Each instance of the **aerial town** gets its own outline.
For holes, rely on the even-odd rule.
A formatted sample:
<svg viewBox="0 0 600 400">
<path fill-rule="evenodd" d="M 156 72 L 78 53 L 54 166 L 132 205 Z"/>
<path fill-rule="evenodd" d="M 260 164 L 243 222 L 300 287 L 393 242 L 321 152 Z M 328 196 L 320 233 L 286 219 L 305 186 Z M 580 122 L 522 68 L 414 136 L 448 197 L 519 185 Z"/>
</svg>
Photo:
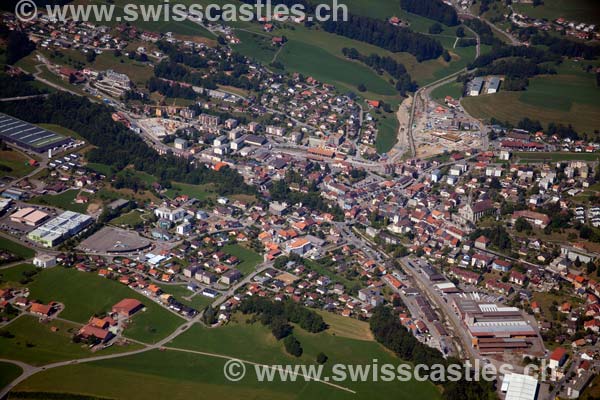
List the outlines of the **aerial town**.
<svg viewBox="0 0 600 400">
<path fill-rule="evenodd" d="M 528 16 L 529 1 L 429 2 L 449 8 L 458 22 L 440 21 L 447 27 L 460 24 L 449 48 L 473 50 L 473 65 L 452 66 L 456 53 L 449 55 L 448 67 L 425 84 L 411 79 L 403 65 L 374 53 L 324 26 L 316 35 L 340 35 L 349 43 L 337 59 L 361 68 L 380 66 L 372 78 L 392 82 L 393 95 L 381 94 L 367 78 L 355 87 L 278 63 L 298 42 L 305 20 L 256 21 L 243 28 L 219 23 L 206 24 L 189 14 L 185 34 L 122 23 L 108 26 L 99 23 L 56 20 L 46 14 L 24 22 L 9 10 L 1 13 L 0 178 L 0 376 L 0 398 L 167 398 L 181 387 L 181 399 L 202 391 L 225 398 L 287 398 L 344 396 L 455 399 L 600 399 L 600 138 L 598 134 L 598 86 L 584 112 L 576 101 L 571 111 L 592 119 L 593 130 L 558 119 L 550 123 L 533 113 L 512 123 L 511 115 L 483 118 L 472 107 L 534 93 L 538 80 L 560 76 L 571 62 L 582 64 L 577 74 L 600 72 L 599 59 L 566 55 L 562 65 L 548 67 L 557 55 L 535 55 L 536 35 L 559 35 L 595 50 L 600 32 L 589 20 Z M 419 363 L 470 362 L 478 368 L 510 366 L 513 370 L 467 394 L 464 387 L 429 382 L 332 384 L 320 379 L 301 385 L 256 388 L 247 378 L 230 387 L 223 377 L 197 371 L 222 370 L 227 359 L 239 359 L 247 365 L 360 363 L 368 358 Z M 409 33 L 429 18 L 408 0 L 381 23 L 387 28 Z M 515 74 L 508 65 L 519 57 L 537 69 L 528 75 Z M 242 52 L 242 45 L 266 53 L 271 61 Z M 563 102 L 540 96 L 534 101 L 548 101 L 560 110 Z M 147 388 L 131 393 L 134 378 Z M 385 148 L 381 138 L 391 132 L 393 141 Z M 89 383 L 89 376 L 103 377 L 104 383 Z M 485 43 L 486 34 L 505 45 Z M 530 375 L 531 364 L 544 374 Z M 459 46 L 464 37 L 474 45 Z"/>
</svg>

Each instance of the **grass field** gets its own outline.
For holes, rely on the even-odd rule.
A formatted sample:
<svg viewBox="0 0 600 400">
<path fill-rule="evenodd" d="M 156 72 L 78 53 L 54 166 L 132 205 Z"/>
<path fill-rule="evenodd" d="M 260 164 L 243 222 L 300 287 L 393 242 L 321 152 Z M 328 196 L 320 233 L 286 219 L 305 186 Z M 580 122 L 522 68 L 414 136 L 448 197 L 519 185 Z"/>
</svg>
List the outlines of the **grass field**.
<svg viewBox="0 0 600 400">
<path fill-rule="evenodd" d="M 305 259 L 304 263 L 306 267 L 330 278 L 334 282 L 341 283 L 347 288 L 353 286 L 354 282 L 336 273 L 332 270 L 323 266 L 312 260 Z"/>
<path fill-rule="evenodd" d="M 133 210 L 129 212 L 118 217 L 109 222 L 113 225 L 122 226 L 120 225 L 125 225 L 129 227 L 134 227 L 139 224 L 143 222 L 142 215 L 145 215 L 137 210 Z"/>
<path fill-rule="evenodd" d="M 86 167 L 90 169 L 106 176 L 110 176 L 114 174 L 114 169 L 112 166 L 104 164 L 96 163 L 88 163 L 87 162 Z"/>
<path fill-rule="evenodd" d="M 72 338 L 73 334 L 77 332 L 80 326 L 76 324 L 58 320 L 45 324 L 40 323 L 36 317 L 23 315 L 0 330 L 10 332 L 15 338 L 0 337 L 0 357 L 22 361 L 34 365 L 42 365 L 50 363 L 78 358 L 85 358 L 100 354 L 104 355 L 113 354 L 139 349 L 142 347 L 137 344 L 115 345 L 96 353 L 91 352 L 85 344 L 73 343 Z M 52 327 L 58 329 L 53 332 Z"/>
<path fill-rule="evenodd" d="M 154 350 L 134 356 L 58 368 L 39 373 L 17 386 L 16 391 L 39 391 L 63 393 L 67 392 L 115 399 L 122 398 L 137 400 L 164 398 L 175 400 L 188 400 L 194 398 L 268 399 L 277 400 L 300 399 L 344 399 L 377 398 L 366 392 L 358 396 L 315 382 L 263 383 L 257 381 L 249 365 L 248 369 L 253 374 L 237 382 L 230 382 L 222 375 L 226 359 L 174 351 L 163 351 Z"/>
<path fill-rule="evenodd" d="M 514 155 L 518 158 L 520 163 L 531 162 L 549 162 L 578 160 L 587 161 L 596 161 L 600 160 L 600 154 L 596 153 L 576 153 L 554 152 L 516 152 Z"/>
<path fill-rule="evenodd" d="M 576 131 L 592 133 L 598 129 L 597 121 L 600 114 L 600 89 L 595 84 L 594 75 L 582 71 L 581 67 L 572 62 L 565 62 L 557 75 L 540 76 L 530 79 L 530 85 L 526 91 L 518 92 L 501 91 L 497 94 L 463 98 L 462 104 L 469 113 L 478 118 L 487 119 L 494 117 L 501 121 L 507 121 L 515 124 L 524 117 L 538 120 L 545 126 L 551 122 L 559 122 L 565 125 L 571 124 Z"/>
<path fill-rule="evenodd" d="M 172 182 L 172 188 L 166 191 L 165 195 L 170 198 L 174 198 L 180 195 L 187 195 L 191 198 L 195 198 L 199 200 L 216 199 L 216 194 L 213 190 L 213 185 L 209 184 L 199 185 L 188 184 L 186 183 Z"/>
<path fill-rule="evenodd" d="M 85 273 L 59 267 L 43 271 L 35 277 L 34 281 L 28 285 L 32 299 L 38 299 L 46 303 L 50 301 L 57 301 L 65 304 L 65 309 L 59 316 L 80 323 L 86 323 L 92 315 L 109 311 L 113 305 L 124 298 L 136 298 L 146 306 L 146 311 L 141 311 L 132 317 L 132 322 L 126 330 L 125 335 L 134 339 L 146 342 L 154 342 L 172 332 L 184 320 L 147 298 L 137 293 L 125 286 L 114 281 L 99 277 L 92 273 Z"/>
<path fill-rule="evenodd" d="M 0 337 L 0 358 L 14 359 L 34 365 L 40 365 L 77 358 L 91 357 L 94 353 L 89 350 L 85 344 L 79 344 L 72 342 L 72 335 L 78 331 L 80 326 L 60 320 L 55 320 L 47 324 L 41 324 L 35 316 L 21 316 L 0 330 L 0 332 L 10 332 L 15 338 Z M 102 354 L 107 354 L 140 348 L 139 344 L 126 346 L 114 346 L 102 351 Z M 59 328 L 56 332 L 51 331 L 51 327 Z"/>
<path fill-rule="evenodd" d="M 293 332 L 300 342 L 304 351 L 301 357 L 297 358 L 288 355 L 283 348 L 283 343 L 277 341 L 267 328 L 258 323 L 246 324 L 244 316 L 235 315 L 241 320 L 216 329 L 209 329 L 199 326 L 194 326 L 173 341 L 169 346 L 223 354 L 242 359 L 268 364 L 313 363 L 318 352 L 324 352 L 329 359 L 325 367 L 326 372 L 334 363 L 361 365 L 371 364 L 375 358 L 380 363 L 390 363 L 397 364 L 401 362 L 377 343 L 373 341 L 351 339 L 328 330 L 317 334 L 310 334 L 296 327 Z M 345 386 L 357 391 L 360 396 L 370 395 L 376 398 L 410 398 L 418 393 L 418 398 L 434 399 L 440 397 L 435 388 L 428 383 L 411 382 L 407 383 L 394 382 L 390 384 L 366 382 L 358 383 L 343 382 Z M 241 336 L 245 340 L 238 340 Z"/>
<path fill-rule="evenodd" d="M 176 285 L 170 285 L 158 284 L 164 292 L 170 294 L 175 297 L 178 301 L 199 311 L 203 310 L 205 308 L 215 300 L 213 299 L 199 294 L 194 295 L 194 292 L 193 292 L 188 289 L 186 284 Z M 193 295 L 195 296 L 188 300 L 188 298 Z"/>
<path fill-rule="evenodd" d="M 44 195 L 33 198 L 31 202 L 35 204 L 40 204 L 52 206 L 65 210 L 68 210 L 81 213 L 85 213 L 89 204 L 81 204 L 75 203 L 75 199 L 79 193 L 79 190 L 68 190 L 58 195 Z"/>
<path fill-rule="evenodd" d="M 396 118 L 395 114 L 389 114 L 384 118 L 380 118 L 378 122 L 378 133 L 376 138 L 375 145 L 377 152 L 381 154 L 390 151 L 397 141 L 398 129 L 398 121 Z"/>
<path fill-rule="evenodd" d="M 35 168 L 31 166 L 26 162 L 30 159 L 18 151 L 12 150 L 4 150 L 0 152 L 0 177 L 10 176 L 15 178 L 19 178 L 24 176 L 32 172 Z"/>
<path fill-rule="evenodd" d="M 20 264 L 15 266 L 14 266 L 0 270 L 0 286 L 14 287 L 18 287 L 23 286 L 20 282 L 22 279 L 26 278 L 25 273 L 29 273 L 35 271 L 36 267 L 32 264 Z"/>
<path fill-rule="evenodd" d="M 227 245 L 222 248 L 222 251 L 226 253 L 237 257 L 241 262 L 236 267 L 242 274 L 246 275 L 254 271 L 255 267 L 263 261 L 263 259 L 261 255 L 246 247 L 237 244 Z"/>
<path fill-rule="evenodd" d="M 443 103 L 446 96 L 450 96 L 455 99 L 459 99 L 463 94 L 463 84 L 459 82 L 450 82 L 446 84 L 438 87 L 431 92 L 433 99 L 441 103 Z"/>
<path fill-rule="evenodd" d="M 31 249 L 26 247 L 18 243 L 8 239 L 4 237 L 0 237 L 0 249 L 9 251 L 10 252 L 25 259 L 33 257 L 36 253 Z"/>
<path fill-rule="evenodd" d="M 360 95 L 367 98 L 379 96 L 386 101 L 399 100 L 395 90 L 389 83 L 386 75 L 380 76 L 363 64 L 346 60 L 342 53 L 343 47 L 354 47 L 364 54 L 376 53 L 382 56 L 389 56 L 405 65 L 412 78 L 422 85 L 459 70 L 475 57 L 475 47 L 453 49 L 455 28 L 451 28 L 436 37 L 452 54 L 452 61 L 447 63 L 440 59 L 418 63 L 412 55 L 405 53 L 393 53 L 372 45 L 325 32 L 315 28 L 311 29 L 296 25 L 285 25 L 269 34 L 263 33 L 258 25 L 246 23 L 236 23 L 237 32 L 242 42 L 235 49 L 246 55 L 267 64 L 272 61 L 276 53 L 270 43 L 270 36 L 285 35 L 289 40 L 275 59 L 283 64 L 287 70 L 299 72 L 338 86 L 342 90 L 352 90 L 356 92 L 358 84 L 364 83 L 368 91 Z M 423 24 L 427 29 L 434 22 L 415 16 L 429 22 Z M 319 60 L 318 64 L 311 60 Z M 355 74 L 362 71 L 360 75 Z"/>
<path fill-rule="evenodd" d="M 374 339 L 368 323 L 329 312 L 318 310 L 317 312 L 322 316 L 325 322 L 329 327 L 327 332 L 333 335 L 357 340 L 370 341 Z"/>
<path fill-rule="evenodd" d="M 598 4 L 595 0 L 544 0 L 542 5 L 535 7 L 530 4 L 513 4 L 514 10 L 535 18 L 541 18 L 550 20 L 554 20 L 560 17 L 579 22 L 595 23 L 596 24 L 600 23 L 600 10 Z"/>
<path fill-rule="evenodd" d="M 11 363 L 0 362 L 0 388 L 3 388 L 15 379 L 22 373 L 22 369 L 18 366 Z"/>
</svg>

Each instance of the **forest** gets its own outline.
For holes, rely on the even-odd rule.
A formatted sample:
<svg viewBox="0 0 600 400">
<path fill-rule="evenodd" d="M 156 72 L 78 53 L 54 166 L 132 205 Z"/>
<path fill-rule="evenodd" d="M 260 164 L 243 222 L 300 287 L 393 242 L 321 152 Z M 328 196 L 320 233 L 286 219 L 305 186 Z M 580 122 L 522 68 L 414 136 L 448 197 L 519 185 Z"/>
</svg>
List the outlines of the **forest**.
<svg viewBox="0 0 600 400">
<path fill-rule="evenodd" d="M 35 44 L 31 41 L 29 39 L 26 33 L 17 30 L 9 31 L 6 25 L 0 24 L 0 40 L 6 41 L 6 63 L 11 65 L 17 62 L 17 61 L 31 53 L 35 48 Z"/>
<path fill-rule="evenodd" d="M 347 21 L 335 21 L 331 20 L 322 23 L 323 29 L 327 32 L 332 33 L 374 45 L 393 52 L 407 52 L 415 56 L 418 62 L 437 58 L 441 56 L 444 50 L 440 42 L 432 38 L 422 34 L 414 32 L 408 29 L 396 27 L 385 21 L 368 17 L 349 14 Z"/>
<path fill-rule="evenodd" d="M 401 0 L 400 4 L 401 8 L 411 13 L 419 15 L 442 23 L 448 26 L 453 26 L 458 25 L 459 22 L 457 14 L 453 7 L 444 3 L 440 0 Z"/>
<path fill-rule="evenodd" d="M 471 19 L 469 20 L 465 20 L 464 23 L 465 25 L 474 31 L 479 35 L 481 44 L 496 46 L 503 44 L 499 39 L 495 37 L 491 28 L 488 24 L 478 19 Z"/>
<path fill-rule="evenodd" d="M 356 48 L 343 48 L 342 52 L 344 56 L 352 60 L 358 60 L 370 67 L 380 74 L 384 71 L 397 80 L 396 84 L 396 88 L 403 96 L 408 92 L 415 92 L 418 87 L 415 81 L 412 80 L 404 65 L 391 58 L 386 56 L 382 57 L 374 53 L 368 56 L 361 54 Z"/>
</svg>

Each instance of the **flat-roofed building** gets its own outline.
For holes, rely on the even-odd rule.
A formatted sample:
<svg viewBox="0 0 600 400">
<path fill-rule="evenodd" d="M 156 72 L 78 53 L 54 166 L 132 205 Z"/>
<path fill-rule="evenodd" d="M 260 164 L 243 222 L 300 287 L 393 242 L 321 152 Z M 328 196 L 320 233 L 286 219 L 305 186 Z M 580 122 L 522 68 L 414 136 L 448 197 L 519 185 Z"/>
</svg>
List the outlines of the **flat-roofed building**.
<svg viewBox="0 0 600 400">
<path fill-rule="evenodd" d="M 53 247 L 79 233 L 94 222 L 93 218 L 87 215 L 82 214 L 70 211 L 66 211 L 30 232 L 27 236 L 30 240 L 40 244 L 45 247 Z"/>
<path fill-rule="evenodd" d="M 491 77 L 488 83 L 487 92 L 489 94 L 497 93 L 499 90 L 501 80 L 497 77 Z"/>
<path fill-rule="evenodd" d="M 48 254 L 39 254 L 34 258 L 33 263 L 36 267 L 45 268 L 49 268 L 55 266 L 57 263 L 56 257 L 54 255 Z"/>
<path fill-rule="evenodd" d="M 484 83 L 483 78 L 479 77 L 476 77 L 470 82 L 469 87 L 469 96 L 478 96 L 481 92 Z"/>
<path fill-rule="evenodd" d="M 509 350 L 522 350 L 530 348 L 538 338 L 537 332 L 524 317 L 522 311 L 515 307 L 508 307 L 484 302 L 468 297 L 454 296 L 451 303 L 460 316 L 466 328 L 472 339 L 472 344 L 483 354 L 500 353 Z"/>
<path fill-rule="evenodd" d="M 11 221 L 14 222 L 25 224 L 29 226 L 36 226 L 40 224 L 48 218 L 48 214 L 32 207 L 25 207 L 12 214 L 10 217 Z"/>
<path fill-rule="evenodd" d="M 15 144 L 25 149 L 39 153 L 43 153 L 50 149 L 57 148 L 73 141 L 72 139 L 58 134 L 0 112 L 0 136 L 4 141 Z"/>
<path fill-rule="evenodd" d="M 505 400 L 534 400 L 537 398 L 538 390 L 538 381 L 534 378 L 528 375 L 513 373 L 505 374 L 501 387 L 501 392 L 506 393 Z"/>
</svg>

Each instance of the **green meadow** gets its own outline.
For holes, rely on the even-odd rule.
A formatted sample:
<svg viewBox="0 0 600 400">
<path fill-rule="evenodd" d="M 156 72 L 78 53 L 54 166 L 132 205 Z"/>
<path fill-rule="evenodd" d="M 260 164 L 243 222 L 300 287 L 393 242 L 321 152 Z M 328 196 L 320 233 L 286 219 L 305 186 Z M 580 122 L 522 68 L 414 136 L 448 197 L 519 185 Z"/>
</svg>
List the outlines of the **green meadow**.
<svg viewBox="0 0 600 400">
<path fill-rule="evenodd" d="M 227 245 L 222 248 L 222 251 L 226 253 L 237 257 L 241 262 L 236 267 L 242 274 L 246 275 L 254 271 L 255 267 L 263 261 L 262 256 L 254 251 L 248 248 L 238 244 L 234 244 L 232 245 Z"/>
<path fill-rule="evenodd" d="M 5 250 L 10 252 L 24 259 L 33 257 L 35 255 L 35 251 L 16 242 L 8 239 L 4 237 L 0 237 L 0 250 Z"/>
<path fill-rule="evenodd" d="M 377 343 L 367 338 L 357 340 L 329 330 L 318 334 L 309 334 L 295 327 L 295 333 L 305 351 L 300 358 L 294 358 L 286 353 L 281 342 L 276 341 L 268 329 L 258 323 L 250 324 L 240 321 L 218 328 L 211 329 L 196 325 L 190 328 L 161 351 L 154 350 L 131 356 L 57 368 L 38 373 L 17 386 L 16 391 L 68 393 L 113 398 L 143 399 L 167 397 L 174 400 L 194 398 L 200 393 L 207 398 L 314 399 L 411 399 L 418 398 L 437 399 L 441 397 L 437 387 L 427 382 L 372 382 L 370 378 L 363 382 L 351 382 L 349 378 L 334 382 L 338 387 L 315 381 L 305 382 L 300 376 L 294 381 L 283 382 L 279 379 L 268 382 L 258 382 L 253 364 L 246 363 L 246 376 L 238 382 L 230 382 L 222 375 L 225 364 L 229 358 L 236 358 L 252 363 L 269 364 L 314 364 L 317 353 L 324 352 L 329 358 L 323 369 L 325 375 L 331 375 L 332 364 L 339 363 L 354 365 L 372 365 L 376 358 L 378 366 L 387 363 L 398 365 L 403 362 Z M 351 329 L 352 322 L 344 322 L 345 329 Z M 103 379 L 88 379 L 92 375 Z"/>
<path fill-rule="evenodd" d="M 583 22 L 600 24 L 600 10 L 597 1 L 593 0 L 544 0 L 543 4 L 535 7 L 531 4 L 513 4 L 514 10 L 535 18 L 541 18 L 549 20 L 554 20 L 561 17 L 578 22 Z"/>
<path fill-rule="evenodd" d="M 94 314 L 109 312 L 114 304 L 125 298 L 133 298 L 143 302 L 146 311 L 140 311 L 132 317 L 130 325 L 125 331 L 125 336 L 145 342 L 155 342 L 173 332 L 184 320 L 148 298 L 115 281 L 100 277 L 93 273 L 88 273 L 60 267 L 50 269 L 41 271 L 28 286 L 31 299 L 37 299 L 45 303 L 55 301 L 65 304 L 65 309 L 60 313 L 60 317 L 82 324 L 86 323 Z"/>
<path fill-rule="evenodd" d="M 18 366 L 14 364 L 5 362 L 0 362 L 0 388 L 3 388 L 15 379 L 22 373 L 22 369 Z"/>
<path fill-rule="evenodd" d="M 75 202 L 75 200 L 78 195 L 80 191 L 78 190 L 67 190 L 59 194 L 55 195 L 48 194 L 36 197 L 35 197 L 30 201 L 35 204 L 47 205 L 59 208 L 63 210 L 68 210 L 81 213 L 85 213 L 87 209 L 88 205 L 84 203 L 80 204 Z"/>
<path fill-rule="evenodd" d="M 12 359 L 22 361 L 32 365 L 43 365 L 49 363 L 93 356 L 95 353 L 91 352 L 86 344 L 73 342 L 72 337 L 79 330 L 80 325 L 59 320 L 55 320 L 48 323 L 40 323 L 37 317 L 23 315 L 14 320 L 0 330 L 0 358 Z M 140 345 L 129 344 L 124 346 L 113 346 L 95 355 L 103 355 L 138 349 Z"/>
<path fill-rule="evenodd" d="M 538 120 L 545 126 L 552 122 L 572 125 L 580 133 L 591 133 L 598 129 L 597 121 L 600 114 L 600 88 L 596 87 L 594 75 L 583 71 L 581 66 L 571 61 L 566 61 L 558 70 L 558 75 L 545 75 L 531 78 L 529 86 L 525 91 L 515 92 L 501 91 L 497 94 L 463 98 L 462 104 L 469 113 L 478 118 L 487 119 L 494 117 L 499 120 L 515 123 L 526 117 Z"/>
</svg>

